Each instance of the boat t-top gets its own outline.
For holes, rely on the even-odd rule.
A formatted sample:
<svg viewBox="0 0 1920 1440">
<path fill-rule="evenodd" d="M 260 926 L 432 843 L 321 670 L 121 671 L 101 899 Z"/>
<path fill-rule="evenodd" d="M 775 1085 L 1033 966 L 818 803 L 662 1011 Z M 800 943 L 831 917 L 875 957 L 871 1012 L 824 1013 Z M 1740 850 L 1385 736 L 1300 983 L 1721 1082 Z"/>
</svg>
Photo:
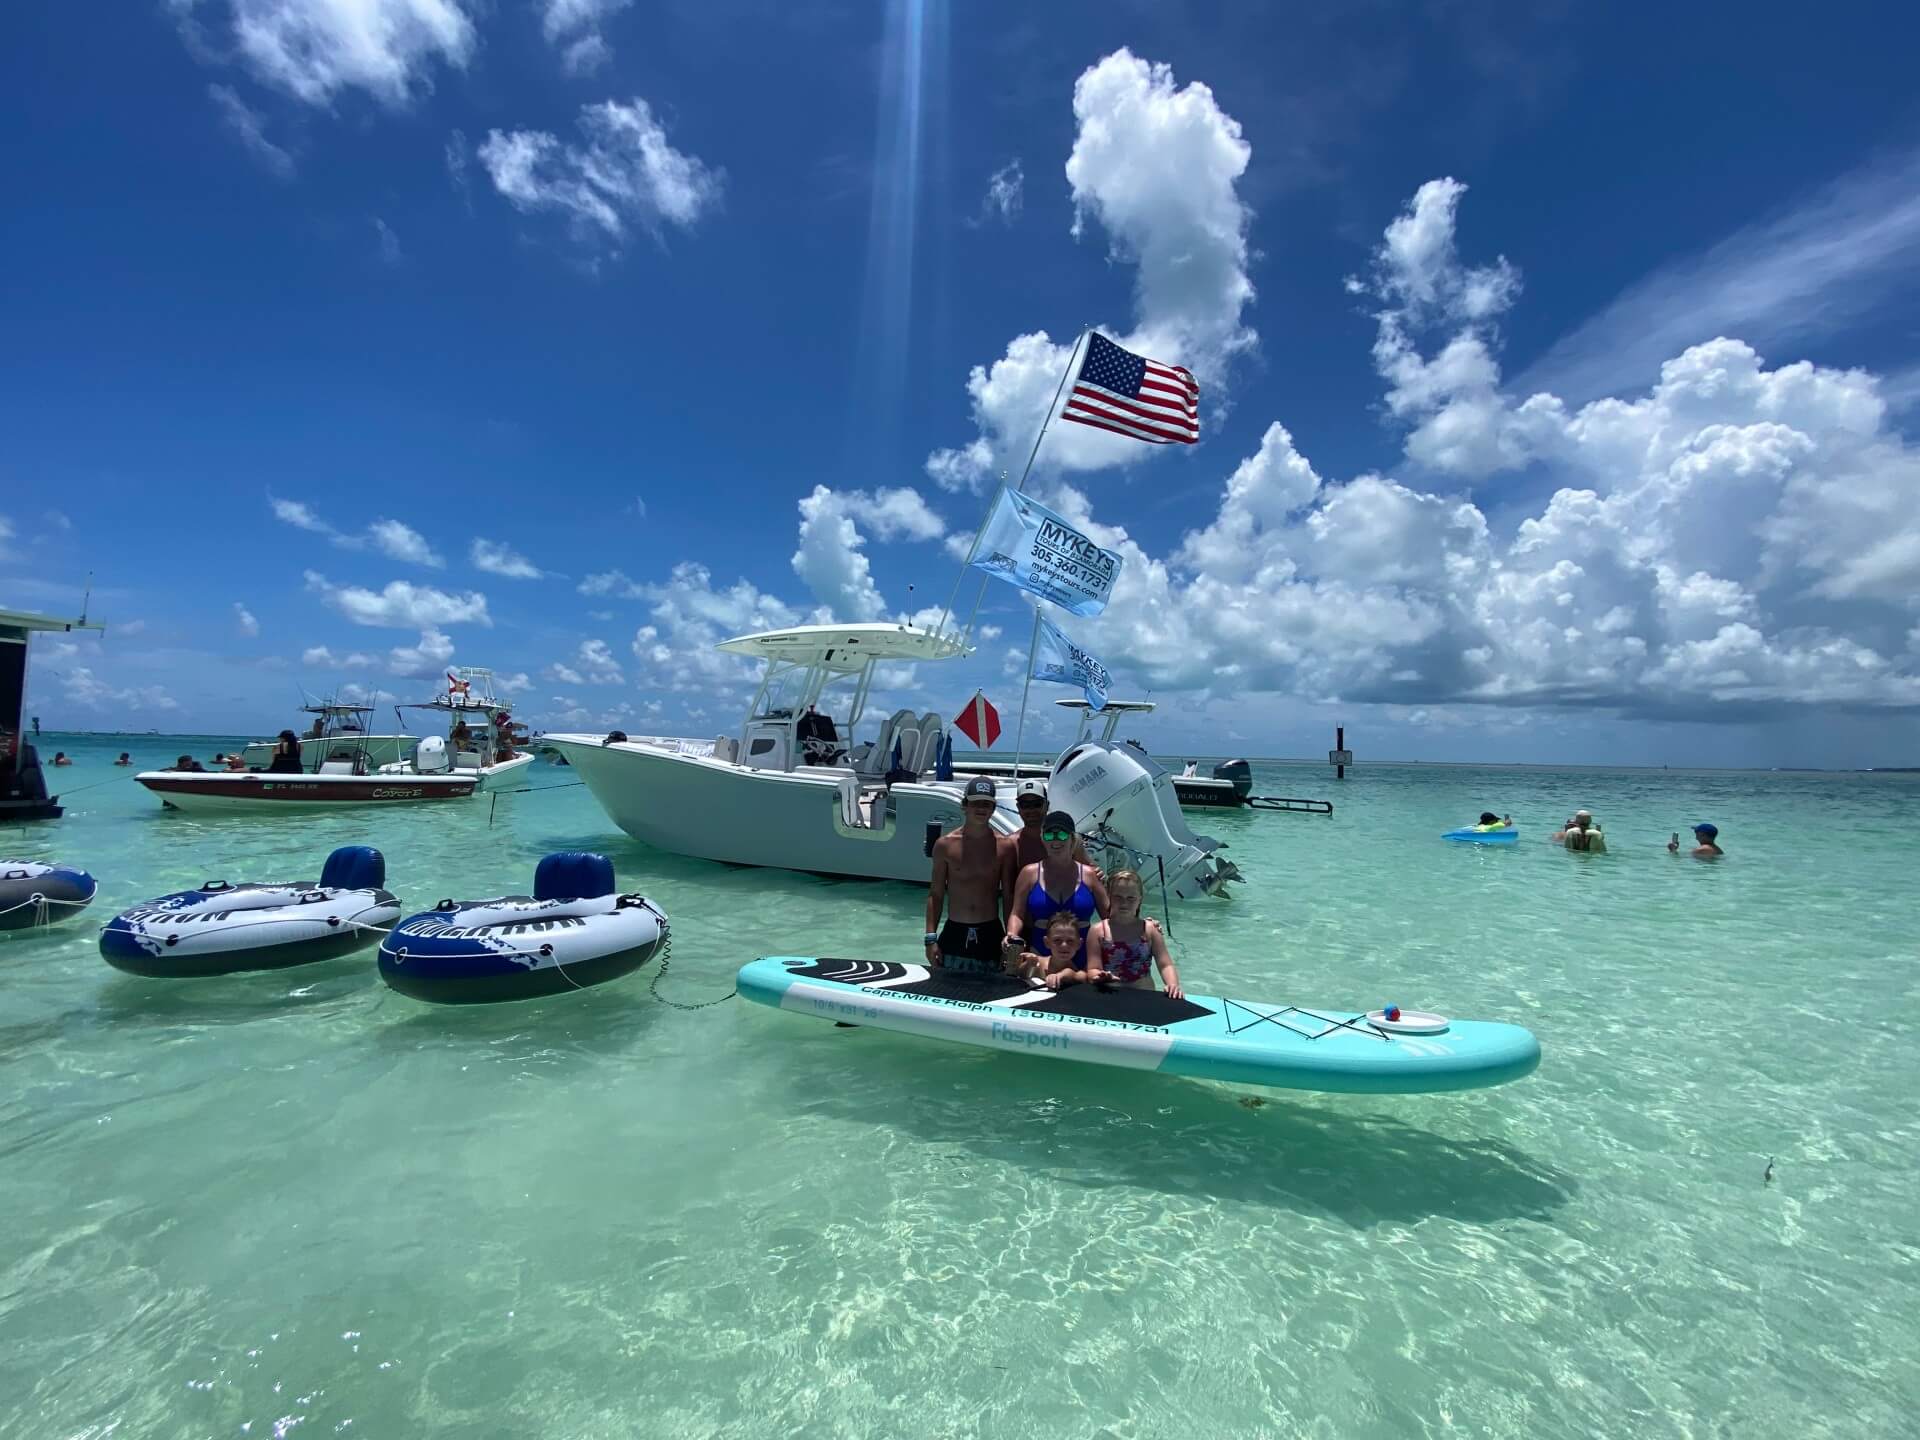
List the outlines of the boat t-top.
<svg viewBox="0 0 1920 1440">
<path fill-rule="evenodd" d="M 314 720 L 300 740 L 298 758 L 268 759 L 267 766 L 236 771 L 167 770 L 143 772 L 134 778 L 171 808 L 201 812 L 281 814 L 467 798 L 532 763 L 533 755 L 515 750 L 510 717 L 493 699 L 490 671 L 471 670 L 449 673 L 449 695 L 408 708 L 438 711 L 450 715 L 447 734 L 411 738 L 412 751 L 397 761 L 376 765 L 366 743 L 372 706 L 329 701 L 302 707 Z"/>
<path fill-rule="evenodd" d="M 880 666 L 950 660 L 970 653 L 964 639 L 896 623 L 795 626 L 728 639 L 718 650 L 766 662 L 765 671 L 738 733 L 706 741 L 548 733 L 541 742 L 562 754 L 616 824 L 634 838 L 668 852 L 730 863 L 836 875 L 928 881 L 932 841 L 961 823 L 962 785 L 941 762 L 946 728 L 937 713 L 897 709 L 866 739 L 857 739 Z M 1125 746 L 1081 738 L 1048 771 L 1053 805 L 1073 815 L 1094 860 L 1107 866 L 1130 862 L 1181 898 L 1214 893 L 1237 874 L 1209 838 L 1193 836 L 1179 812 L 1164 770 Z M 1020 829 L 1011 779 L 999 783 L 994 828 L 1005 835 Z"/>
</svg>

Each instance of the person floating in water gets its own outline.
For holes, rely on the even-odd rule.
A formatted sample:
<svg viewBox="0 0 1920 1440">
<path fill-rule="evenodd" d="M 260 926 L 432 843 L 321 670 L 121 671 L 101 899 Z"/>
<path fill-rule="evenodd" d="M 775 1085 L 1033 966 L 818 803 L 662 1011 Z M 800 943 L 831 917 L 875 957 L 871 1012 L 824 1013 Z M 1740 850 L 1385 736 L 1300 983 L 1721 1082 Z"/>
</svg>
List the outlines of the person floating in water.
<svg viewBox="0 0 1920 1440">
<path fill-rule="evenodd" d="M 1717 843 L 1718 830 L 1714 824 L 1703 822 L 1692 827 L 1696 845 L 1688 852 L 1692 858 L 1715 859 L 1722 857 L 1725 853 Z M 1668 843 L 1667 848 L 1670 853 L 1680 853 L 1680 836 L 1676 831 Z"/>
<path fill-rule="evenodd" d="M 1513 823 L 1510 816 L 1503 817 L 1488 811 L 1482 811 L 1474 828 L 1481 831 L 1485 831 L 1510 827 Z"/>
<path fill-rule="evenodd" d="M 68 766 L 73 763 L 71 759 L 62 752 L 57 751 L 51 763 L 57 767 Z"/>
<path fill-rule="evenodd" d="M 117 759 L 113 762 L 115 766 L 131 766 L 132 762 L 129 752 L 121 752 Z"/>
<path fill-rule="evenodd" d="M 926 907 L 925 955 L 928 966 L 951 973 L 976 975 L 997 974 L 1004 970 L 1002 908 L 1003 873 L 1001 843 L 991 824 L 997 802 L 994 782 L 984 776 L 968 780 L 962 794 L 963 824 L 934 842 L 932 873 Z"/>
</svg>

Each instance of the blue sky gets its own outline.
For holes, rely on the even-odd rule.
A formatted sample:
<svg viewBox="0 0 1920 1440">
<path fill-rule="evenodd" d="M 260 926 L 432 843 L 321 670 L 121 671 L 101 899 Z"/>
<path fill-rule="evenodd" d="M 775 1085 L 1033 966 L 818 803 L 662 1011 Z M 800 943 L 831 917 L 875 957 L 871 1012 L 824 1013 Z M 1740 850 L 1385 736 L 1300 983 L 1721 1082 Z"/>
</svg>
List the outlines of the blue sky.
<svg viewBox="0 0 1920 1440">
<path fill-rule="evenodd" d="M 1342 722 L 1360 756 L 1695 763 L 1913 764 L 1920 682 L 1920 118 L 1899 17 L 1706 7 L 1311 6 L 659 4 L 588 0 L 155 0 L 102 11 L 42 5 L 14 17 L 0 63 L 0 128 L 10 160 L 0 352 L 0 605 L 70 612 L 89 570 L 105 639 L 38 644 L 30 699 L 48 726 L 271 732 L 306 686 L 423 698 L 446 663 L 491 664 L 536 725 L 707 734 L 734 728 L 752 673 L 710 649 L 731 632 L 803 620 L 939 614 L 998 469 L 1019 465 L 1083 323 L 1201 376 L 1203 443 L 1150 449 L 1056 427 L 1028 487 L 1127 557 L 1109 613 L 1068 628 L 1161 710 L 1141 732 L 1160 751 L 1313 754 Z M 951 712 L 979 685 L 1011 714 L 1028 618 L 1012 591 L 986 595 L 974 658 L 892 676 L 884 700 Z"/>
</svg>

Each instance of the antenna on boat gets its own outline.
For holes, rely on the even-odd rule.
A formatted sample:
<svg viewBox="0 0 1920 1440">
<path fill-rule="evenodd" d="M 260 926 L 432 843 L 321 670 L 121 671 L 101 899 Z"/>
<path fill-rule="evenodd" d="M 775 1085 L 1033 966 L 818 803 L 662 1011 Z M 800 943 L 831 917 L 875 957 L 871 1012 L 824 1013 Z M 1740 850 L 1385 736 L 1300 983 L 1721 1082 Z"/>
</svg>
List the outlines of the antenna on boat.
<svg viewBox="0 0 1920 1440">
<path fill-rule="evenodd" d="M 83 602 L 79 619 L 79 623 L 84 626 L 87 621 L 90 603 L 92 572 L 88 571 L 86 575 L 83 593 Z"/>
</svg>

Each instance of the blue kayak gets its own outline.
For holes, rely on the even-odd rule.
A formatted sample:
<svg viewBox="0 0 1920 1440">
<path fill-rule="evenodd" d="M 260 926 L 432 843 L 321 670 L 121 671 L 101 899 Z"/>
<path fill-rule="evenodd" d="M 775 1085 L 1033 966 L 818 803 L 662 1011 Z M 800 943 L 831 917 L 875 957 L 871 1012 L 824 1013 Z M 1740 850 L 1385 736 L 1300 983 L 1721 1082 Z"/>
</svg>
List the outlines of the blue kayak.
<svg viewBox="0 0 1920 1440">
<path fill-rule="evenodd" d="M 1279 1088 L 1352 1093 L 1424 1093 L 1487 1087 L 1523 1078 L 1540 1063 L 1539 1041 L 1524 1027 L 1407 1012 L 1400 1017 L 1191 995 L 1175 1000 L 1156 990 L 1076 984 L 1056 993 L 1011 976 L 961 977 L 916 964 L 825 958 L 761 958 L 741 967 L 737 981 L 739 995 L 761 1004 L 818 1018 L 1041 1057 Z"/>
<path fill-rule="evenodd" d="M 1518 826 L 1503 825 L 1491 827 L 1464 827 L 1445 832 L 1441 838 L 1448 840 L 1473 843 L 1490 844 L 1516 843 L 1519 835 Z"/>
</svg>

